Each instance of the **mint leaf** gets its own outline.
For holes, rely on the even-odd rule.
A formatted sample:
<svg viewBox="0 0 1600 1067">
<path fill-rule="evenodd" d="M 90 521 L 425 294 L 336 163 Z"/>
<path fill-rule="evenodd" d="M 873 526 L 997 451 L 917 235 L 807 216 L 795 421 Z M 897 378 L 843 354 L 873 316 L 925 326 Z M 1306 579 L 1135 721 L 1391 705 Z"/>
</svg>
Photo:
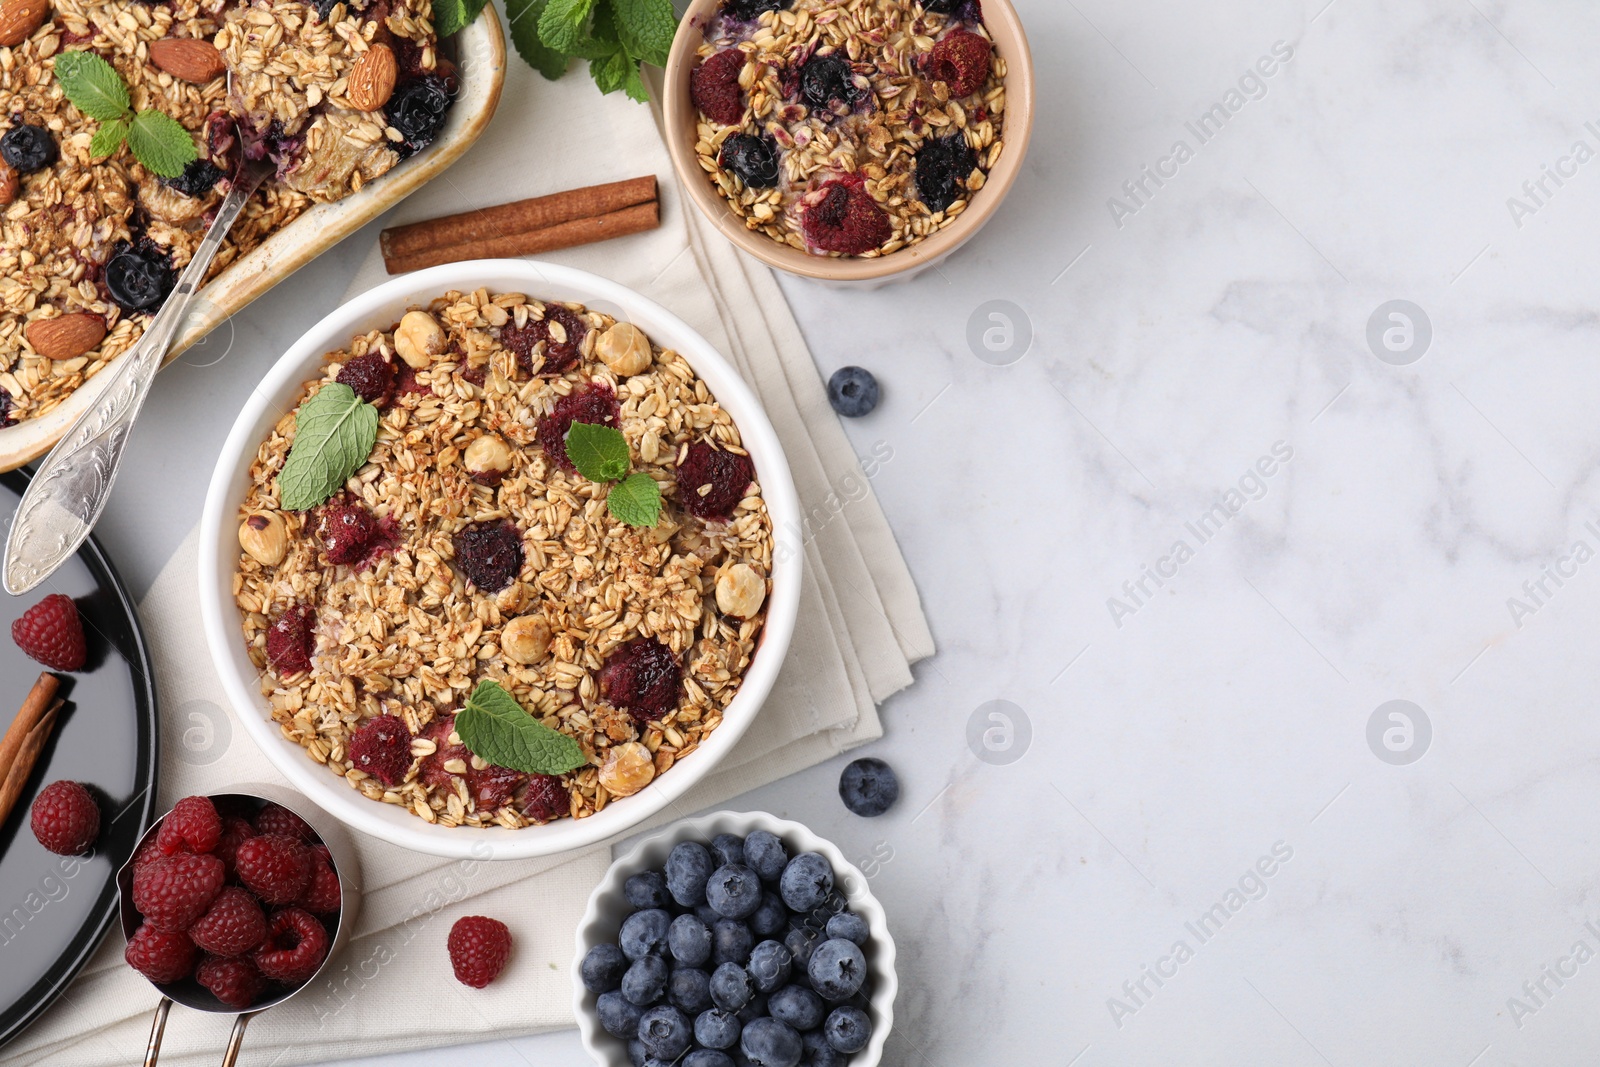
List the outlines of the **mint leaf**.
<svg viewBox="0 0 1600 1067">
<path fill-rule="evenodd" d="M 144 167 L 160 177 L 173 178 L 180 176 L 188 163 L 197 158 L 193 137 L 181 124 L 161 111 L 147 109 L 137 113 L 128 128 L 127 137 L 129 147 L 134 156 Z"/>
<path fill-rule="evenodd" d="M 603 94 L 611 94 L 624 86 L 630 68 L 636 64 L 620 46 L 612 54 L 600 59 L 590 59 L 590 72 L 593 79 Z"/>
<path fill-rule="evenodd" d="M 630 54 L 657 66 L 665 66 L 678 23 L 670 0 L 611 0 L 621 41 Z"/>
<path fill-rule="evenodd" d="M 631 99 L 637 102 L 649 102 L 649 91 L 643 80 L 638 62 L 630 55 L 628 68 L 625 72 L 622 87 L 625 94 Z"/>
<path fill-rule="evenodd" d="M 125 140 L 128 130 L 128 122 L 120 117 L 102 123 L 92 138 L 89 149 L 91 159 L 103 159 L 115 153 Z"/>
<path fill-rule="evenodd" d="M 658 484 L 648 473 L 636 472 L 623 481 L 613 486 L 608 494 L 607 503 L 610 514 L 620 522 L 630 526 L 649 528 L 654 527 L 659 519 L 661 507 L 661 496 Z"/>
<path fill-rule="evenodd" d="M 630 463 L 630 450 L 624 435 L 616 429 L 601 425 L 573 422 L 569 428 L 565 441 L 565 450 L 568 458 L 584 477 L 595 482 L 612 482 L 620 480 L 627 474 Z"/>
<path fill-rule="evenodd" d="M 455 729 L 468 749 L 489 763 L 532 774 L 559 775 L 583 766 L 588 762 L 576 739 L 544 725 L 525 710 L 510 693 L 491 679 L 479 682 L 455 719 Z"/>
<path fill-rule="evenodd" d="M 514 47 L 525 61 L 549 80 L 557 80 L 567 71 L 569 56 L 550 48 L 538 36 L 538 22 L 549 0 L 507 0 L 506 7 L 509 31 Z"/>
<path fill-rule="evenodd" d="M 290 454 L 278 478 L 280 505 L 287 510 L 304 510 L 323 503 L 367 460 L 375 443 L 379 416 L 376 408 L 362 400 L 348 385 L 329 383 L 301 405 L 296 414 L 296 430 Z"/>
<path fill-rule="evenodd" d="M 431 10 L 433 23 L 436 35 L 441 38 L 452 35 L 457 32 L 469 21 L 464 0 L 433 0 Z"/>
<path fill-rule="evenodd" d="M 55 77 L 69 101 L 88 117 L 104 122 L 125 117 L 130 109 L 128 90 L 121 77 L 111 64 L 94 52 L 81 50 L 66 53 L 57 58 L 54 69 Z"/>
<path fill-rule="evenodd" d="M 581 39 L 595 0 L 550 0 L 539 18 L 538 33 L 543 43 L 553 49 L 570 54 Z"/>
</svg>

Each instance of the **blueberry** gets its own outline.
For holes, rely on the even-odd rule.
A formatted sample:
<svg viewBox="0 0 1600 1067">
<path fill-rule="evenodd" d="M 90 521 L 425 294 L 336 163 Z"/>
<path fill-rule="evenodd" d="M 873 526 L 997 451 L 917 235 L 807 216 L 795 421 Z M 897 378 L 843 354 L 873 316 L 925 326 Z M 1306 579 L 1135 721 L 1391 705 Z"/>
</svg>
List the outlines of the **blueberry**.
<svg viewBox="0 0 1600 1067">
<path fill-rule="evenodd" d="M 642 1041 L 636 1037 L 628 1041 L 627 1052 L 632 1067 L 645 1067 L 651 1058 Z"/>
<path fill-rule="evenodd" d="M 735 1067 L 734 1061 L 723 1052 L 707 1049 L 702 1049 L 690 1053 L 682 1062 L 682 1067 Z"/>
<path fill-rule="evenodd" d="M 771 994 L 768 1001 L 768 1009 L 772 1016 L 799 1031 L 813 1030 L 822 1024 L 826 1011 L 822 998 L 815 992 L 798 984 L 790 984 Z"/>
<path fill-rule="evenodd" d="M 710 993 L 713 1003 L 722 1010 L 736 1012 L 746 1005 L 754 994 L 754 988 L 748 973 L 742 966 L 734 963 L 725 963 L 718 966 L 711 976 Z"/>
<path fill-rule="evenodd" d="M 958 133 L 947 137 L 928 140 L 918 154 L 915 166 L 915 181 L 919 195 L 931 212 L 945 211 L 965 190 L 967 180 L 977 164 L 976 155 L 966 142 L 964 134 Z"/>
<path fill-rule="evenodd" d="M 814 108 L 832 111 L 837 105 L 849 110 L 865 92 L 855 84 L 849 58 L 837 52 L 824 55 L 814 55 L 801 70 L 800 83 L 801 96 Z"/>
<path fill-rule="evenodd" d="M 659 871 L 646 871 L 629 877 L 624 884 L 624 895 L 630 904 L 637 910 L 667 908 L 672 900 L 667 890 L 664 876 Z"/>
<path fill-rule="evenodd" d="M 59 149 L 53 134 L 43 125 L 17 124 L 0 137 L 0 158 L 18 174 L 27 174 L 53 165 L 59 159 Z"/>
<path fill-rule="evenodd" d="M 706 884 L 713 870 L 709 852 L 705 847 L 695 842 L 681 842 L 671 850 L 665 868 L 667 888 L 673 899 L 681 906 L 690 907 L 706 902 Z"/>
<path fill-rule="evenodd" d="M 649 909 L 631 914 L 622 924 L 619 940 L 622 952 L 629 960 L 637 960 L 646 956 L 664 956 L 667 951 L 667 939 L 671 918 L 664 909 Z"/>
<path fill-rule="evenodd" d="M 649 1052 L 670 1063 L 684 1054 L 690 1046 L 693 1039 L 693 1031 L 689 1019 L 678 1009 L 669 1005 L 659 1005 L 644 1013 L 639 1022 L 639 1037 Z"/>
<path fill-rule="evenodd" d="M 793 955 L 785 946 L 774 940 L 766 940 L 756 945 L 752 952 L 747 966 L 758 992 L 770 993 L 786 983 L 791 973 Z"/>
<path fill-rule="evenodd" d="M 609 991 L 599 996 L 596 1007 L 598 1019 L 603 1029 L 613 1036 L 624 1039 L 631 1039 L 638 1036 L 639 1022 L 644 1010 L 629 1001 L 618 991 Z"/>
<path fill-rule="evenodd" d="M 747 836 L 744 844 L 745 852 L 744 862 L 765 881 L 774 882 L 779 880 L 789 860 L 788 852 L 780 839 L 768 831 L 756 830 Z"/>
<path fill-rule="evenodd" d="M 922 0 L 925 12 L 949 15 L 954 13 L 963 0 Z"/>
<path fill-rule="evenodd" d="M 774 1018 L 764 1018 L 755 1020 L 744 1028 L 740 1041 L 741 1049 L 756 1067 L 796 1067 L 803 1051 L 801 1037 L 796 1030 Z"/>
<path fill-rule="evenodd" d="M 787 923 L 788 912 L 781 899 L 775 892 L 767 891 L 763 893 L 761 904 L 746 922 L 753 934 L 759 937 L 773 937 L 782 932 Z"/>
<path fill-rule="evenodd" d="M 830 1013 L 824 1024 L 824 1032 L 831 1047 L 841 1053 L 852 1054 L 864 1048 L 871 1036 L 872 1028 L 870 1017 L 857 1007 L 845 1006 L 837 1008 Z"/>
<path fill-rule="evenodd" d="M 729 963 L 746 964 L 754 944 L 754 937 L 747 925 L 736 920 L 722 918 L 712 927 L 713 939 L 712 961 L 717 964 Z"/>
<path fill-rule="evenodd" d="M 734 134 L 724 141 L 719 157 L 721 167 L 737 176 L 747 188 L 771 188 L 778 185 L 780 174 L 776 151 L 770 140 L 750 134 Z"/>
<path fill-rule="evenodd" d="M 623 976 L 621 984 L 621 992 L 631 1002 L 642 1007 L 653 1005 L 664 996 L 671 970 L 665 960 L 658 956 L 647 955 L 637 959 Z"/>
<path fill-rule="evenodd" d="M 431 144 L 444 124 L 448 112 L 455 98 L 457 87 L 454 78 L 435 73 L 426 73 L 408 82 L 395 91 L 385 106 L 384 112 L 388 125 L 400 133 L 402 141 L 389 143 L 401 158 L 405 158 Z"/>
<path fill-rule="evenodd" d="M 741 864 L 729 864 L 719 868 L 712 874 L 705 887 L 707 902 L 720 914 L 731 919 L 741 919 L 749 917 L 760 907 L 762 900 L 762 890 L 759 878 L 753 870 Z"/>
<path fill-rule="evenodd" d="M 596 993 L 607 992 L 619 988 L 624 974 L 629 966 L 629 962 L 617 945 L 608 943 L 594 945 L 586 954 L 580 966 L 580 974 L 585 988 Z"/>
<path fill-rule="evenodd" d="M 701 1013 L 696 1019 L 694 1025 L 695 1040 L 701 1045 L 709 1049 L 728 1049 L 737 1043 L 742 1027 L 735 1014 L 729 1011 L 714 1008 Z"/>
<path fill-rule="evenodd" d="M 807 968 L 812 987 L 824 998 L 831 1001 L 842 1001 L 853 995 L 861 988 L 866 976 L 866 960 L 860 947 L 847 940 L 837 938 L 822 942 L 812 955 Z"/>
<path fill-rule="evenodd" d="M 693 914 L 710 928 L 723 918 L 717 911 L 708 904 L 699 904 L 694 909 Z"/>
<path fill-rule="evenodd" d="M 742 838 L 732 834 L 719 834 L 714 837 L 709 849 L 715 866 L 719 867 L 731 864 L 744 864 L 744 843 Z"/>
<path fill-rule="evenodd" d="M 880 398 L 880 389 L 876 379 L 869 371 L 859 367 L 849 366 L 837 370 L 830 378 L 827 387 L 830 402 L 836 412 L 842 416 L 852 418 L 864 416 L 876 408 Z"/>
<path fill-rule="evenodd" d="M 820 1027 L 802 1034 L 805 1062 L 810 1067 L 846 1067 L 849 1057 L 836 1051 L 828 1043 L 824 1032 Z"/>
<path fill-rule="evenodd" d="M 210 191 L 223 176 L 223 171 L 210 161 L 197 158 L 189 162 L 177 178 L 159 178 L 160 183 L 185 196 L 192 197 L 199 197 Z"/>
<path fill-rule="evenodd" d="M 816 947 L 822 940 L 814 931 L 798 927 L 789 931 L 783 941 L 791 953 L 797 966 L 807 968 Z"/>
<path fill-rule="evenodd" d="M 769 1015 L 767 995 L 757 992 L 743 1008 L 738 1011 L 737 1016 L 741 1026 L 747 1026 L 752 1021 Z"/>
<path fill-rule="evenodd" d="M 709 991 L 710 977 L 706 971 L 696 968 L 678 968 L 672 972 L 668 985 L 668 1001 L 689 1015 L 697 1014 L 713 1006 Z"/>
<path fill-rule="evenodd" d="M 748 21 L 755 20 L 761 13 L 788 8 L 792 0 L 726 0 L 723 9 L 724 14 L 732 18 Z"/>
<path fill-rule="evenodd" d="M 826 859 L 817 853 L 802 853 L 789 862 L 780 878 L 780 894 L 785 904 L 793 912 L 808 912 L 822 905 L 832 891 L 834 884 L 834 876 L 830 865 Z"/>
<path fill-rule="evenodd" d="M 863 918 L 847 910 L 830 917 L 824 930 L 828 939 L 841 938 L 859 945 L 865 944 L 869 934 L 868 922 Z"/>
<path fill-rule="evenodd" d="M 151 241 L 141 241 L 138 247 L 122 242 L 104 267 L 103 277 L 110 296 L 124 311 L 129 313 L 151 309 L 161 304 L 175 284 L 176 274 L 166 253 Z"/>
<path fill-rule="evenodd" d="M 668 945 L 672 958 L 679 963 L 697 968 L 711 957 L 713 943 L 711 930 L 703 920 L 692 914 L 684 914 L 673 920 L 668 930 Z"/>
</svg>

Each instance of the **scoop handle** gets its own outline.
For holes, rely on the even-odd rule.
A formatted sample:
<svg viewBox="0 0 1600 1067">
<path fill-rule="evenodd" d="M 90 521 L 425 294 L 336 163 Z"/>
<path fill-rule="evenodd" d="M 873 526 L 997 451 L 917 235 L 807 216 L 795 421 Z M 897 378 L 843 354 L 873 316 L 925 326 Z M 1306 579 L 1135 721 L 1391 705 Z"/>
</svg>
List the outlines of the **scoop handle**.
<svg viewBox="0 0 1600 1067">
<path fill-rule="evenodd" d="M 240 1052 L 245 1030 L 255 1013 L 244 1013 L 236 1017 L 223 1057 L 222 1067 L 233 1067 Z"/>
<path fill-rule="evenodd" d="M 158 1057 L 168 1015 L 173 1002 L 170 998 L 163 996 L 158 1005 L 155 1014 L 144 1060 L 144 1067 L 155 1067 Z"/>
</svg>

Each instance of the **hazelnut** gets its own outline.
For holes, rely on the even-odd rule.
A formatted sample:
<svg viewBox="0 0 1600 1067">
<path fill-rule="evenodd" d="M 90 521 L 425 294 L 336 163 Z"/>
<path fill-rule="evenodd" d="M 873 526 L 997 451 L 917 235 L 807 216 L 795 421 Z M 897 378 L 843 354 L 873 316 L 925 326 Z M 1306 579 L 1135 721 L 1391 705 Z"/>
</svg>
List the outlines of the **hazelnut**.
<svg viewBox="0 0 1600 1067">
<path fill-rule="evenodd" d="M 241 549 L 263 565 L 274 566 L 281 562 L 287 551 L 287 530 L 283 518 L 277 512 L 252 512 L 242 521 L 238 534 Z"/>
<path fill-rule="evenodd" d="M 725 615 L 747 620 L 755 616 L 763 604 L 766 593 L 766 582 L 749 564 L 737 563 L 723 568 L 717 573 L 715 591 L 718 608 Z"/>
<path fill-rule="evenodd" d="M 499 644 L 504 655 L 518 663 L 526 665 L 534 663 L 545 657 L 551 645 L 552 631 L 548 622 L 541 615 L 526 615 L 512 619 L 503 628 Z"/>
<path fill-rule="evenodd" d="M 610 749 L 598 773 L 599 782 L 615 797 L 626 797 L 638 792 L 651 782 L 656 772 L 653 755 L 645 745 L 639 742 L 629 742 Z"/>
<path fill-rule="evenodd" d="M 8 165 L 0 162 L 0 206 L 9 205 L 16 199 L 20 189 L 20 181 L 16 172 Z"/>
<path fill-rule="evenodd" d="M 621 376 L 626 376 L 640 373 L 650 366 L 653 357 L 650 341 L 643 332 L 631 323 L 618 322 L 600 336 L 596 344 L 596 351 L 600 358 L 612 371 Z"/>
<path fill-rule="evenodd" d="M 416 369 L 426 368 L 446 347 L 445 333 L 433 316 L 426 311 L 409 311 L 401 319 L 394 332 L 394 343 L 396 352 L 407 364 Z"/>
<path fill-rule="evenodd" d="M 493 434 L 485 434 L 470 442 L 462 455 L 465 468 L 472 476 L 474 480 L 484 484 L 496 485 L 510 469 L 512 460 L 511 451 L 503 439 Z"/>
</svg>

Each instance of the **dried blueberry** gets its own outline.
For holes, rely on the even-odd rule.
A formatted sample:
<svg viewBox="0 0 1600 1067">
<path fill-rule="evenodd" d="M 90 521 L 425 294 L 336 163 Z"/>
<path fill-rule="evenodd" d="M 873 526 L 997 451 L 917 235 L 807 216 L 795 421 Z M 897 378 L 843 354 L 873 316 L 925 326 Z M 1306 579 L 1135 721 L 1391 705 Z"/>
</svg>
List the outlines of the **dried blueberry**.
<svg viewBox="0 0 1600 1067">
<path fill-rule="evenodd" d="M 135 246 L 120 242 L 104 269 L 104 281 L 111 298 L 126 312 L 130 313 L 152 309 L 161 304 L 175 284 L 176 276 L 169 256 L 163 249 L 146 239 Z"/>
<path fill-rule="evenodd" d="M 223 176 L 223 171 L 209 160 L 198 158 L 189 162 L 182 173 L 176 178 L 159 178 L 162 184 L 185 196 L 199 197 L 210 191 Z"/>
<path fill-rule="evenodd" d="M 722 10 L 726 16 L 736 19 L 749 21 L 758 18 L 760 14 L 770 11 L 787 9 L 793 0 L 726 0 Z"/>
<path fill-rule="evenodd" d="M 923 7 L 926 12 L 949 15 L 954 13 L 964 0 L 923 0 Z"/>
<path fill-rule="evenodd" d="M 734 134 L 724 142 L 719 158 L 720 165 L 738 177 L 749 188 L 769 188 L 775 186 L 779 179 L 779 169 L 775 149 L 769 140 L 749 134 Z"/>
<path fill-rule="evenodd" d="M 397 89 L 385 107 L 385 115 L 388 125 L 400 133 L 400 143 L 391 143 L 399 156 L 405 158 L 433 143 L 443 125 L 457 91 L 454 80 L 446 75 L 435 72 L 420 76 Z"/>
<path fill-rule="evenodd" d="M 13 414 L 13 398 L 7 390 L 0 388 L 0 428 L 13 425 L 17 422 Z"/>
<path fill-rule="evenodd" d="M 13 127 L 0 137 L 0 156 L 8 166 L 20 174 L 26 174 L 53 165 L 59 157 L 59 150 L 53 134 L 44 126 L 31 124 L 20 124 Z"/>
<path fill-rule="evenodd" d="M 965 191 L 967 179 L 976 165 L 976 155 L 966 142 L 964 134 L 958 133 L 947 137 L 929 140 L 918 155 L 915 168 L 915 179 L 919 195 L 930 211 L 944 211 L 960 195 Z"/>
<path fill-rule="evenodd" d="M 812 107 L 830 110 L 841 107 L 845 110 L 851 109 L 864 93 L 863 89 L 856 85 L 849 60 L 838 52 L 813 56 L 803 67 L 800 79 L 801 94 Z"/>
<path fill-rule="evenodd" d="M 481 592 L 496 593 L 510 584 L 521 570 L 524 557 L 521 533 L 509 523 L 484 523 L 466 527 L 452 536 L 456 565 Z"/>
</svg>

